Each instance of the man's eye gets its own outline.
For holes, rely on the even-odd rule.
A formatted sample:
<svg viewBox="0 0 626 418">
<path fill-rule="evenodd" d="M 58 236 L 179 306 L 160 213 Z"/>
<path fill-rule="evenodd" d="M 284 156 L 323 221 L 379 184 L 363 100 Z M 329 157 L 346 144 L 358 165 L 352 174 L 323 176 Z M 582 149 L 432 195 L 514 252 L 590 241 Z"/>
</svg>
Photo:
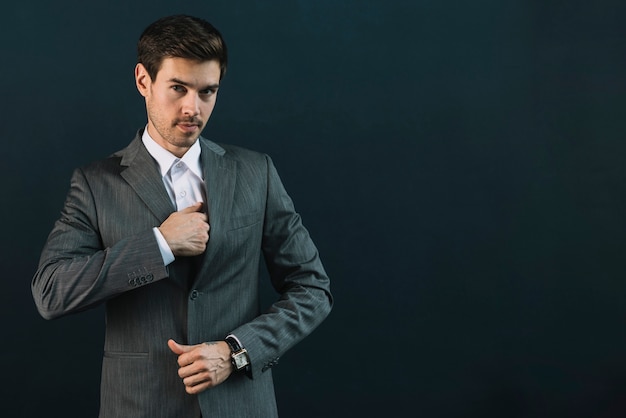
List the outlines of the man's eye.
<svg viewBox="0 0 626 418">
<path fill-rule="evenodd" d="M 209 89 L 200 91 L 200 92 L 201 95 L 210 96 L 214 94 L 215 94 L 215 89 Z"/>
<path fill-rule="evenodd" d="M 186 89 L 182 86 L 178 85 L 174 85 L 173 87 L 172 85 L 172 89 L 177 92 L 184 92 L 185 90 Z"/>
</svg>

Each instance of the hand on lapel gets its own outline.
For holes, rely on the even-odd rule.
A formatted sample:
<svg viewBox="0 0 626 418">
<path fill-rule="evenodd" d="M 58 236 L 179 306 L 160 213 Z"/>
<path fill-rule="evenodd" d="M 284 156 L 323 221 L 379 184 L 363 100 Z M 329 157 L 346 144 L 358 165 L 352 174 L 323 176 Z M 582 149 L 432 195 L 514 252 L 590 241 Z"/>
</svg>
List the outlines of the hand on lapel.
<svg viewBox="0 0 626 418">
<path fill-rule="evenodd" d="M 205 250 L 209 237 L 209 227 L 207 214 L 202 211 L 203 206 L 203 202 L 198 202 L 193 205 L 179 211 L 172 213 L 161 225 L 159 229 L 169 246 L 175 256 L 193 256 L 202 254 Z"/>
</svg>

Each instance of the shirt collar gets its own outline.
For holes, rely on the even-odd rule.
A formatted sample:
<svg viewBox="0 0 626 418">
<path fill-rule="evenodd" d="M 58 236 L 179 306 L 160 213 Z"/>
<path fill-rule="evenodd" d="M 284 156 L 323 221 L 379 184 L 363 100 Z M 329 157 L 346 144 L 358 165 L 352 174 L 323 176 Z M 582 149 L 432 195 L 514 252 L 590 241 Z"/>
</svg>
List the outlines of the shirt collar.
<svg viewBox="0 0 626 418">
<path fill-rule="evenodd" d="M 163 177 L 167 175 L 173 163 L 179 160 L 184 162 L 191 171 L 197 176 L 202 179 L 204 178 L 200 161 L 201 148 L 198 140 L 197 139 L 187 152 L 180 159 L 159 145 L 148 133 L 147 126 L 142 133 L 142 141 L 151 156 L 156 160 L 159 165 L 160 170 Z"/>
</svg>

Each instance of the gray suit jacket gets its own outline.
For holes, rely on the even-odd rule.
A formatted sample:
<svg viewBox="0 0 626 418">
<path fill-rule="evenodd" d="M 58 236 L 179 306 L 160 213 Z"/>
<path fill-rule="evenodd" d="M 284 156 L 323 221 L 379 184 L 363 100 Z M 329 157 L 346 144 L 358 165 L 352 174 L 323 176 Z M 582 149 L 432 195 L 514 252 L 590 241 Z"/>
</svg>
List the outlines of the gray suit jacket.
<svg viewBox="0 0 626 418">
<path fill-rule="evenodd" d="M 103 160 L 75 170 L 60 219 L 55 224 L 43 249 L 38 269 L 32 281 L 32 292 L 38 309 L 43 318 L 52 319 L 106 303 L 106 331 L 102 375 L 100 417 L 107 417 L 205 417 L 271 417 L 277 415 L 271 369 L 283 353 L 311 332 L 330 312 L 332 301 L 329 280 L 320 261 L 317 250 L 287 194 L 269 157 L 241 148 L 216 144 L 201 137 L 201 156 L 207 190 L 210 239 L 204 255 L 191 258 L 180 257 L 168 266 L 164 266 L 152 228 L 159 225 L 175 210 L 164 187 L 157 165 L 140 141 L 141 130 L 128 147 Z M 176 357 L 166 345 L 169 338 L 188 344 L 220 340 L 230 333 L 236 334 L 249 353 L 252 367 L 248 374 L 233 374 L 222 384 L 196 396 L 187 394 L 177 373 Z M 273 286 L 281 296 L 265 313 L 260 313 L 258 290 L 260 256 L 265 258 Z"/>
</svg>

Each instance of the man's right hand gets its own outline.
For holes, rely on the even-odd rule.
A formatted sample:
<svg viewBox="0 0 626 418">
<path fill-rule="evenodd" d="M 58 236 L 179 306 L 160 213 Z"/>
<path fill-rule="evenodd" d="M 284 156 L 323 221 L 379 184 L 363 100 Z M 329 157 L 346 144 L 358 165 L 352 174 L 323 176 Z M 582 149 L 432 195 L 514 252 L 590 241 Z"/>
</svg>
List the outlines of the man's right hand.
<svg viewBox="0 0 626 418">
<path fill-rule="evenodd" d="M 189 207 L 171 214 L 161 225 L 158 229 L 166 240 L 174 256 L 193 256 L 198 255 L 204 252 L 209 238 L 209 227 L 207 215 L 202 211 L 203 203 L 198 201 L 197 203 Z"/>
</svg>

